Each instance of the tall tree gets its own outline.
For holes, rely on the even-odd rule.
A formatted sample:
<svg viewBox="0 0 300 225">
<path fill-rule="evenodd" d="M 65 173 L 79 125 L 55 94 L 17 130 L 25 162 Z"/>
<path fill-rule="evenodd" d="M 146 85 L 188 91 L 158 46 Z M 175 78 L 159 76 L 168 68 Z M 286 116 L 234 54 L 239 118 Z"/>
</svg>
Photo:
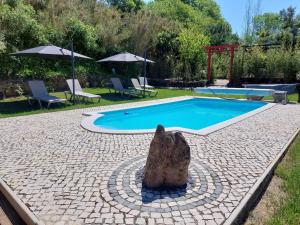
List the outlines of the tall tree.
<svg viewBox="0 0 300 225">
<path fill-rule="evenodd" d="M 179 42 L 179 51 L 181 54 L 182 59 L 184 63 L 184 68 L 185 79 L 189 79 L 188 75 L 189 76 L 197 74 L 200 70 L 201 66 L 203 65 L 206 60 L 206 55 L 204 50 L 204 46 L 210 45 L 209 41 L 209 37 L 206 36 L 192 29 L 183 29 L 178 38 Z"/>
<path fill-rule="evenodd" d="M 128 28 L 130 32 L 129 45 L 133 51 L 139 54 L 143 54 L 145 50 L 149 49 L 156 45 L 158 36 L 157 34 L 162 30 L 166 29 L 173 24 L 167 20 L 156 15 L 148 11 L 141 10 L 135 14 L 127 17 L 125 22 L 128 24 Z"/>
<path fill-rule="evenodd" d="M 255 16 L 259 15 L 260 9 L 260 0 L 257 0 L 255 3 L 254 0 L 248 0 L 246 7 L 245 15 L 244 20 L 245 20 L 244 22 L 245 24 L 244 31 L 243 35 L 244 43 L 248 45 L 252 45 L 255 41 L 255 34 L 254 30 L 253 21 Z"/>
<path fill-rule="evenodd" d="M 183 26 L 196 25 L 193 27 L 199 30 L 203 30 L 202 31 L 208 26 L 214 22 L 214 21 L 215 20 L 208 16 L 203 12 L 197 9 L 189 4 L 184 3 L 182 0 L 158 0 L 153 2 L 148 5 L 148 9 L 161 16 L 161 17 L 168 18 L 168 19 L 180 22 Z"/>
<path fill-rule="evenodd" d="M 261 15 L 259 15 L 254 17 L 253 22 L 253 27 L 255 34 L 257 37 L 257 42 L 260 44 L 273 44 L 277 43 L 278 40 L 277 40 L 281 30 L 282 24 L 279 13 L 265 13 Z"/>
<path fill-rule="evenodd" d="M 210 41 L 211 45 L 220 45 L 232 43 L 238 43 L 239 41 L 238 35 L 236 35 L 232 34 L 232 30 L 230 24 L 224 21 L 221 20 L 213 24 L 208 27 L 208 36 L 210 37 Z"/>
<path fill-rule="evenodd" d="M 221 17 L 221 13 L 220 8 L 217 3 L 213 0 L 182 0 L 183 2 L 192 6 L 203 13 L 210 17 L 214 19 L 220 19 Z"/>
<path fill-rule="evenodd" d="M 294 49 L 297 43 L 297 39 L 300 34 L 300 15 L 296 15 L 296 8 L 292 7 L 289 7 L 289 8 L 281 10 L 280 12 L 280 16 L 281 20 L 282 20 L 284 33 L 283 34 L 284 37 L 291 37 L 290 42 L 292 49 Z"/>
</svg>

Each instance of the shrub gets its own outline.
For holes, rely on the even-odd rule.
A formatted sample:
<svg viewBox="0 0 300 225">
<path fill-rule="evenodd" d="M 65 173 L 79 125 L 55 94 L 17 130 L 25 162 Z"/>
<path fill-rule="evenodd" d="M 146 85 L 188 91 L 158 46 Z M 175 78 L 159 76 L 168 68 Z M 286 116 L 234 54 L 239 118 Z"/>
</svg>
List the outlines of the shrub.
<svg viewBox="0 0 300 225">
<path fill-rule="evenodd" d="M 240 77 L 245 78 L 254 82 L 273 82 L 271 81 L 295 82 L 297 79 L 297 74 L 300 70 L 300 57 L 299 59 L 300 51 L 293 51 L 290 49 L 281 48 L 271 49 L 267 50 L 256 47 L 248 51 L 240 51 L 236 56 L 234 67 L 234 78 Z"/>
</svg>

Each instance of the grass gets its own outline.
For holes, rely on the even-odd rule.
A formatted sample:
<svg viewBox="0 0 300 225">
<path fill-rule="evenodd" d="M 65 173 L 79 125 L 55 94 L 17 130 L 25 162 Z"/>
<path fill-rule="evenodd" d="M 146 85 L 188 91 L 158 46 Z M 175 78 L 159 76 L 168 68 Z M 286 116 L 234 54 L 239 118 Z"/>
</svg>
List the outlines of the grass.
<svg viewBox="0 0 300 225">
<path fill-rule="evenodd" d="M 74 105 L 70 101 L 65 104 L 53 104 L 50 109 L 42 108 L 41 110 L 38 104 L 30 105 L 25 97 L 11 98 L 0 101 L 0 118 L 16 116 L 28 115 L 40 113 L 59 111 L 100 106 L 128 103 L 129 102 L 144 101 L 165 98 L 180 96 L 188 95 L 192 95 L 193 92 L 186 90 L 176 90 L 160 89 L 156 97 L 148 97 L 148 96 L 144 98 L 140 97 L 132 97 L 124 95 L 123 98 L 122 96 L 109 93 L 108 89 L 104 88 L 88 88 L 84 90 L 89 93 L 98 94 L 102 96 L 101 100 L 98 104 L 97 100 L 93 103 L 80 102 Z M 65 98 L 64 92 L 58 92 L 50 94 L 61 98 Z"/>
<path fill-rule="evenodd" d="M 294 142 L 291 146 L 285 158 L 282 162 L 278 167 L 275 174 L 283 180 L 283 190 L 287 196 L 276 211 L 274 215 L 268 220 L 266 224 L 271 225 L 300 225 L 300 136 L 299 134 Z"/>
<path fill-rule="evenodd" d="M 174 97 L 191 95 L 204 96 L 211 96 L 209 95 L 203 95 L 195 94 L 192 90 L 166 89 L 159 89 L 158 95 L 155 97 L 148 97 L 144 98 L 140 97 L 130 97 L 126 96 L 122 97 L 121 96 L 109 93 L 108 89 L 104 88 L 88 88 L 84 91 L 95 94 L 99 94 L 102 96 L 102 100 L 98 103 L 84 103 L 82 102 L 74 105 L 69 102 L 65 104 L 53 104 L 49 110 L 44 108 L 42 109 L 39 108 L 38 104 L 33 105 L 29 105 L 25 97 L 11 98 L 0 101 L 0 118 L 4 118 L 9 117 L 35 114 L 49 112 L 68 110 L 82 108 L 86 108 L 90 107 L 110 105 L 115 104 L 119 104 L 131 102 L 152 100 L 166 98 Z M 51 93 L 51 94 L 61 98 L 65 98 L 64 93 L 62 92 Z M 289 99 L 292 101 L 297 101 L 297 94 L 289 95 Z M 221 96 L 227 98 L 243 98 L 243 96 Z M 266 98 L 266 100 L 270 100 L 272 98 Z"/>
</svg>

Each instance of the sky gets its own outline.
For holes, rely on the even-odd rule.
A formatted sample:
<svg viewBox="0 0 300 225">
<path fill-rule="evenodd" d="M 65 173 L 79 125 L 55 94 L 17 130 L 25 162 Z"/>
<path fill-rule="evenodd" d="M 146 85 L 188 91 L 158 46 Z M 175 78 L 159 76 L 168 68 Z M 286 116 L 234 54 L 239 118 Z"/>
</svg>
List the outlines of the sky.
<svg viewBox="0 0 300 225">
<path fill-rule="evenodd" d="M 231 24 L 234 33 L 239 33 L 237 34 L 242 35 L 245 25 L 244 27 L 245 22 L 244 22 L 246 7 L 249 0 L 215 0 L 218 4 L 220 6 L 223 17 Z M 278 13 L 281 9 L 286 8 L 287 8 L 292 5 L 293 6 L 297 8 L 297 12 L 300 13 L 300 0 L 260 0 L 260 13 L 271 12 L 276 12 Z M 145 0 L 146 2 L 150 2 L 152 0 Z M 256 0 L 251 1 L 256 2 Z"/>
<path fill-rule="evenodd" d="M 244 21 L 246 8 L 248 1 L 249 0 L 217 0 L 215 1 L 219 4 L 223 16 L 231 25 L 234 33 L 238 33 L 240 35 L 242 34 L 245 26 L 245 22 Z M 260 0 L 260 13 L 271 12 L 277 12 L 277 13 L 281 10 L 290 6 L 296 7 L 297 8 L 297 12 L 300 13 L 300 0 Z"/>
</svg>

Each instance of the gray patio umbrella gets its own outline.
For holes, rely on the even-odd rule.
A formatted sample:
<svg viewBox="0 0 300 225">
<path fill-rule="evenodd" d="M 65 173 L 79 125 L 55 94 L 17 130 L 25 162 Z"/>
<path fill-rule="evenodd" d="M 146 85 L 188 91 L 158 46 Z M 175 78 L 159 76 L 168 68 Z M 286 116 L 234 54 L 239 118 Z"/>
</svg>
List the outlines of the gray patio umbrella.
<svg viewBox="0 0 300 225">
<path fill-rule="evenodd" d="M 44 58 L 54 59 L 71 60 L 72 64 L 72 70 L 73 88 L 72 93 L 73 91 L 73 99 L 75 103 L 75 97 L 74 99 L 75 93 L 75 58 L 90 59 L 92 58 L 73 52 L 73 42 L 70 43 L 71 51 L 54 45 L 39 46 L 34 48 L 32 48 L 25 50 L 19 51 L 15 53 L 10 54 L 16 56 L 36 56 Z"/>
<path fill-rule="evenodd" d="M 99 62 L 125 62 L 129 63 L 136 62 L 143 62 L 144 64 L 144 79 L 146 79 L 146 63 L 156 63 L 153 61 L 139 56 L 126 52 L 125 52 L 100 60 L 96 61 Z M 145 86 L 146 82 L 144 82 L 144 97 L 145 95 L 145 91 L 146 87 Z"/>
<path fill-rule="evenodd" d="M 145 60 L 145 58 L 139 56 L 126 52 L 125 52 L 103 59 L 96 62 L 129 62 L 127 63 L 134 62 L 144 62 Z M 147 59 L 146 58 L 146 62 L 149 63 L 153 63 L 155 62 Z"/>
</svg>

